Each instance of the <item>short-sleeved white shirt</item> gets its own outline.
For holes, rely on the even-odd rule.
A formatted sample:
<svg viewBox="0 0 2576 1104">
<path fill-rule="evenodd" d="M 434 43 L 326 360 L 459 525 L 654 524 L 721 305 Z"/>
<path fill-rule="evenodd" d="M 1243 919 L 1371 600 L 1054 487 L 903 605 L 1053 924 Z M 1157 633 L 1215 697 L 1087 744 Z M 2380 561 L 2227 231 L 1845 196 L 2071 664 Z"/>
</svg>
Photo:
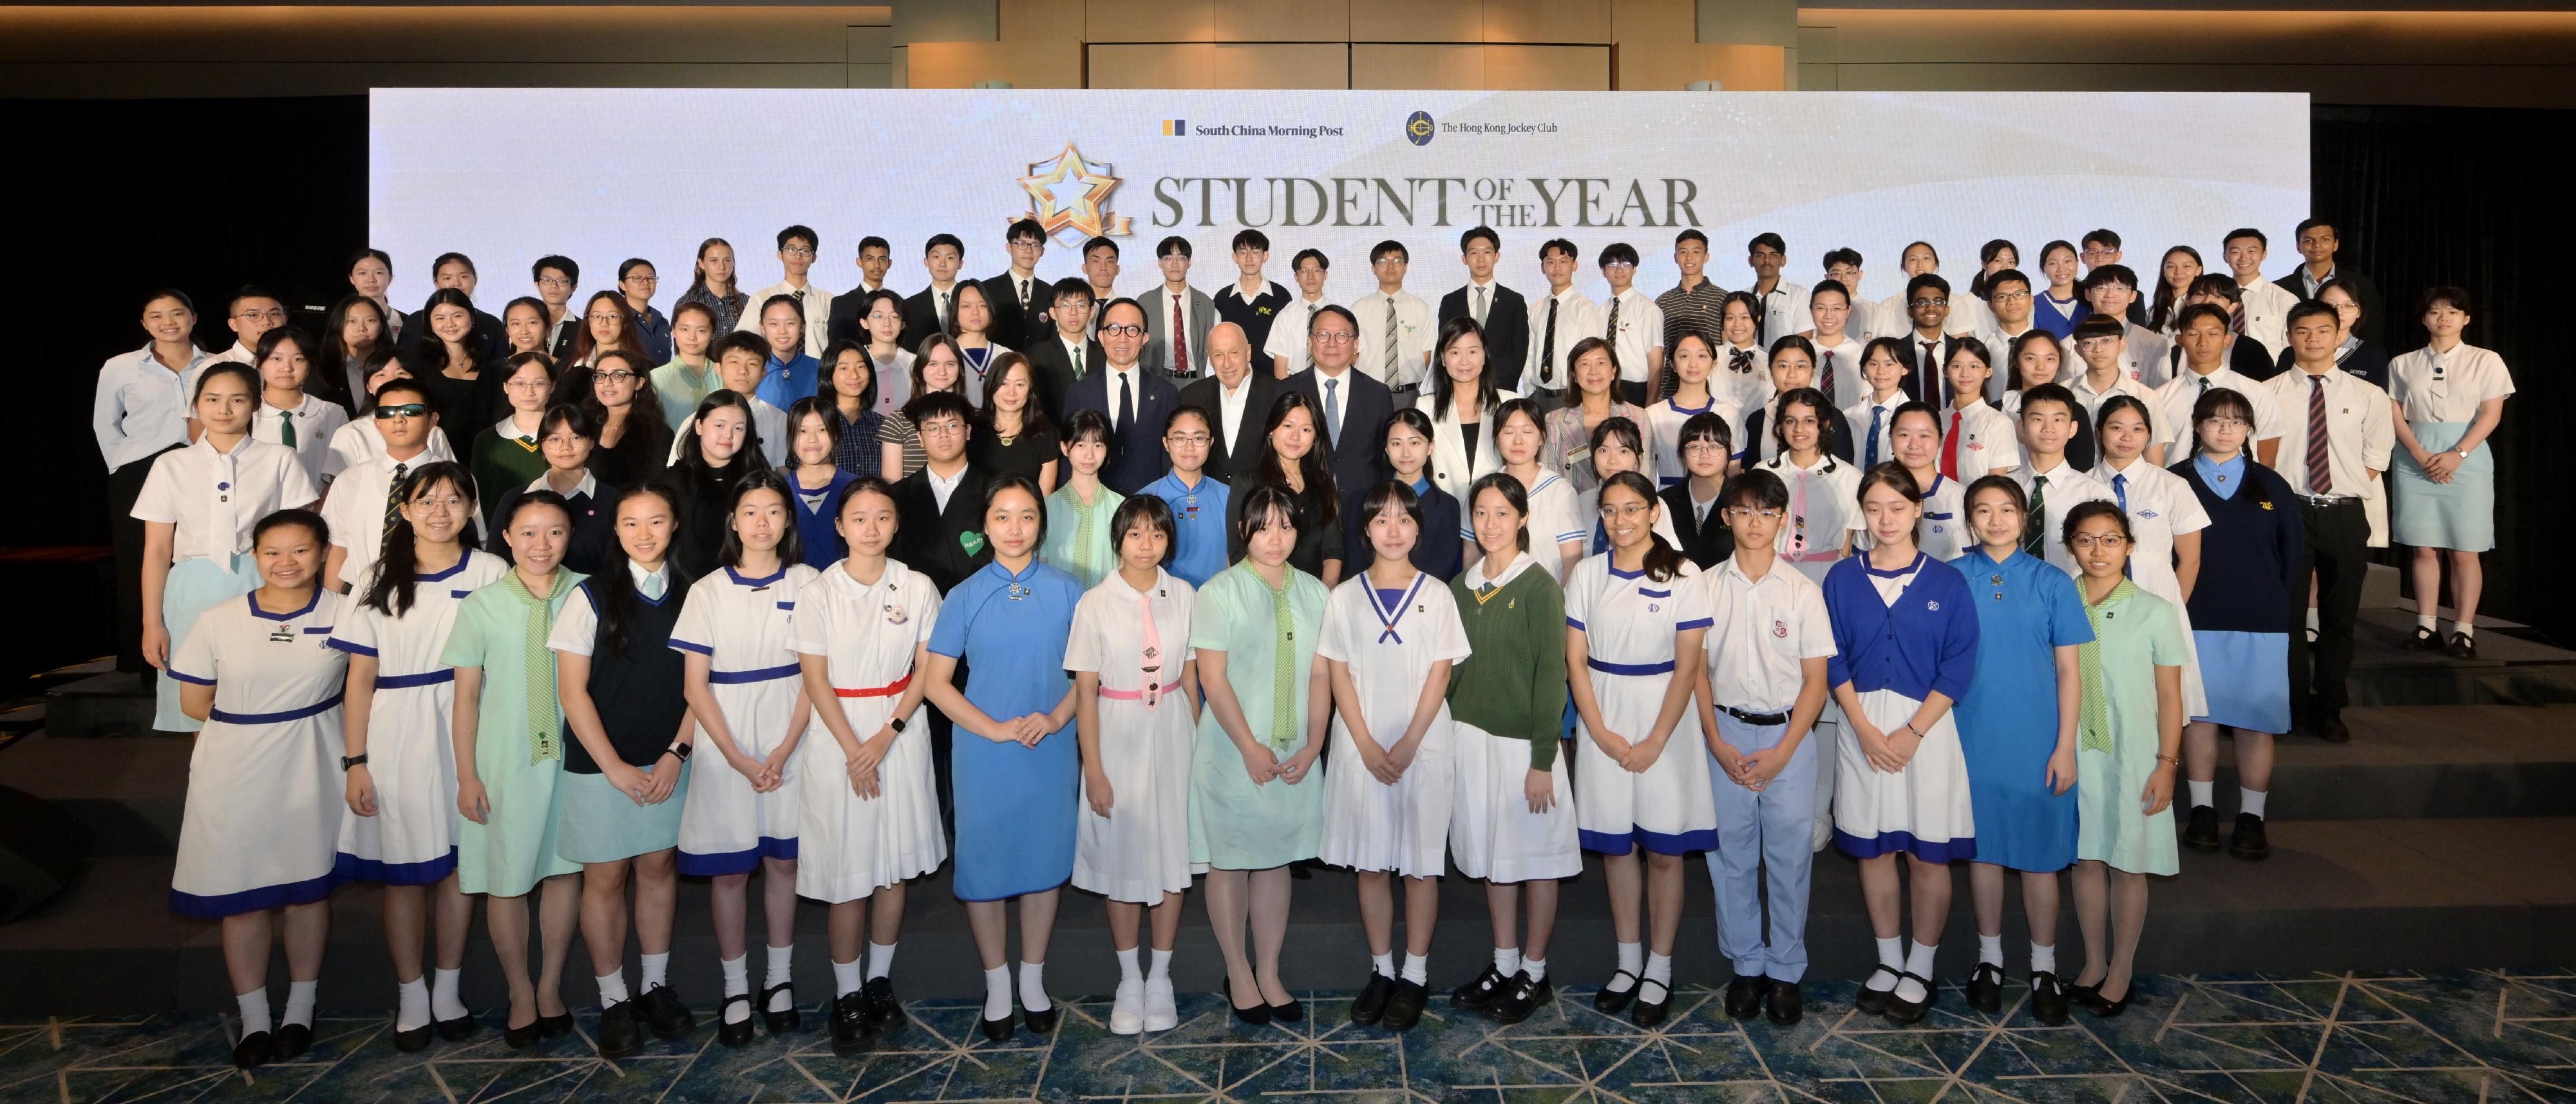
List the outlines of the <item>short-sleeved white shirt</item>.
<svg viewBox="0 0 2576 1104">
<path fill-rule="evenodd" d="M 2162 414 L 2171 437 L 2166 440 L 2168 458 L 2177 459 L 2191 454 L 2193 439 L 2192 409 L 2203 392 L 2202 379 L 2207 379 L 2207 390 L 2226 388 L 2244 396 L 2254 412 L 2254 426 L 2247 445 L 2264 440 L 2278 439 L 2284 431 L 2278 404 L 2270 388 L 2227 367 L 2203 377 L 2186 368 L 2156 391 L 2157 400 L 2154 405 Z"/>
<path fill-rule="evenodd" d="M 294 451 L 270 442 L 246 438 L 228 454 L 216 452 L 206 435 L 193 444 L 156 457 L 131 514 L 135 519 L 174 525 L 173 561 L 210 557 L 228 557 L 249 551 L 256 522 L 281 508 L 310 506 L 320 495 Z"/>
<path fill-rule="evenodd" d="M 346 550 L 338 579 L 353 589 L 363 586 L 381 550 L 385 510 L 399 468 L 404 476 L 434 461 L 426 451 L 401 462 L 383 455 L 355 464 L 334 480 L 333 491 L 321 511 L 331 530 L 330 543 Z"/>
<path fill-rule="evenodd" d="M 1710 625 L 1706 646 L 1716 705 L 1756 713 L 1787 712 L 1805 683 L 1801 661 L 1837 654 L 1820 586 L 1804 574 L 1776 559 L 1760 580 L 1748 578 L 1732 557 L 1699 576 L 1693 593 Z"/>
<path fill-rule="evenodd" d="M 2479 405 L 2486 400 L 2510 396 L 2516 391 L 2506 365 L 2494 351 L 2462 343 L 2446 353 L 2436 353 L 2428 347 L 2399 356 L 2390 367 L 2390 392 L 2410 422 L 2454 423 L 2475 421 Z"/>
<path fill-rule="evenodd" d="M 1663 312 L 1653 299 L 1632 286 L 1625 294 L 1617 296 L 1597 310 L 1605 328 L 1604 336 L 1611 344 L 1620 380 L 1639 384 L 1648 380 L 1649 351 L 1662 348 L 1664 329 Z M 1607 331 L 1613 304 L 1617 309 L 1616 332 Z"/>
</svg>

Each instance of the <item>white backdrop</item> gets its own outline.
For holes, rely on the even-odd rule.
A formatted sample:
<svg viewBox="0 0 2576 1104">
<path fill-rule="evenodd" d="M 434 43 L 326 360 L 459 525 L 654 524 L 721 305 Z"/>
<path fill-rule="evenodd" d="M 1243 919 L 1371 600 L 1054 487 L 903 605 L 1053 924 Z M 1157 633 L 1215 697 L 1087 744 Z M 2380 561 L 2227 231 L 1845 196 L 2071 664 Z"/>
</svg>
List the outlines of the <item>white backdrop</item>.
<svg viewBox="0 0 2576 1104">
<path fill-rule="evenodd" d="M 536 257 L 561 252 L 583 265 L 582 293 L 611 287 L 618 262 L 639 255 L 658 266 L 664 304 L 687 288 L 695 246 L 712 235 L 735 245 L 746 290 L 776 283 L 775 232 L 802 222 L 822 237 L 814 280 L 834 292 L 857 284 L 856 242 L 873 233 L 894 243 L 890 287 L 919 290 L 924 240 L 943 230 L 965 239 L 967 277 L 1004 270 L 1003 230 L 1014 217 L 1043 213 L 1057 234 L 1039 269 L 1048 278 L 1075 275 L 1081 238 L 1105 228 L 1122 244 L 1122 293 L 1152 287 L 1154 243 L 1175 232 L 1194 243 L 1193 283 L 1210 292 L 1234 278 L 1227 243 L 1248 224 L 1272 239 L 1271 277 L 1284 283 L 1295 251 L 1319 247 L 1333 260 L 1328 294 L 1344 302 L 1373 288 L 1366 253 L 1378 240 L 1404 241 L 1413 259 L 1408 287 L 1429 300 L 1464 281 L 1457 238 L 1480 221 L 1501 231 L 1506 284 L 1540 291 L 1537 252 L 1544 239 L 1566 237 L 1582 250 L 1577 285 L 1599 299 L 1598 249 L 1625 240 L 1644 258 L 1637 284 L 1652 293 L 1675 283 L 1670 244 L 1681 226 L 1698 226 L 1712 239 L 1711 277 L 1727 288 L 1747 285 L 1744 242 L 1766 229 L 1787 238 L 1790 279 L 1812 283 L 1827 249 L 1849 246 L 1866 255 L 1866 298 L 1901 292 L 1900 249 L 1929 239 L 1963 288 L 1985 239 L 2011 238 L 2035 274 L 2040 244 L 2106 226 L 2124 236 L 2127 263 L 2149 281 L 2167 245 L 2194 244 L 2216 270 L 2221 234 L 2240 225 L 2264 229 L 2285 264 L 2292 227 L 2308 214 L 2309 120 L 2305 94 L 1873 93 L 401 89 L 372 93 L 370 240 L 396 258 L 398 302 L 424 297 L 431 257 L 455 249 L 477 260 L 486 310 L 533 289 L 521 276 Z"/>
</svg>

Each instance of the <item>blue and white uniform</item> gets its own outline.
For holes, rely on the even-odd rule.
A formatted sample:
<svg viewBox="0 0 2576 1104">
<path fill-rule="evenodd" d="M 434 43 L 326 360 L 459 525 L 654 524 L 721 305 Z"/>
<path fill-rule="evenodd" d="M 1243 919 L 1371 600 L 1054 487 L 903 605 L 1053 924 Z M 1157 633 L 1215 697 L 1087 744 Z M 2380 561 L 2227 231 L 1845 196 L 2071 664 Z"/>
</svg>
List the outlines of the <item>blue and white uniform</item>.
<svg viewBox="0 0 2576 1104">
<path fill-rule="evenodd" d="M 173 912 L 204 920 L 326 899 L 334 886 L 334 848 L 345 806 L 339 758 L 345 753 L 342 708 L 347 657 L 324 644 L 332 630 L 333 608 L 319 587 L 303 609 L 279 615 L 258 609 L 255 595 L 239 595 L 208 610 L 173 651 L 168 671 L 172 681 L 215 687 L 213 709 L 194 743 L 170 900 Z"/>
<path fill-rule="evenodd" d="M 163 586 L 162 613 L 173 658 L 203 612 L 260 586 L 256 570 L 248 558 L 257 521 L 280 508 L 311 505 L 320 495 L 293 449 L 269 442 L 245 438 L 229 453 L 216 452 L 209 437 L 155 457 L 130 516 L 139 521 L 171 523 L 173 564 Z M 153 728 L 160 731 L 196 732 L 201 723 L 179 711 L 176 682 L 163 678 L 158 684 Z"/>
<path fill-rule="evenodd" d="M 1851 684 L 1870 723 L 1884 733 L 1903 729 L 1926 698 L 1936 690 L 1956 702 L 1966 695 L 1975 667 L 1980 626 L 1970 590 L 1957 570 L 1919 553 L 1912 562 L 1891 572 L 1871 568 L 1867 556 L 1836 563 L 1823 586 L 1838 653 L 1828 662 L 1830 685 Z M 1835 843 L 1847 854 L 1861 859 L 1902 851 L 1934 863 L 1976 857 L 1975 822 L 1963 751 L 1954 720 L 1955 709 L 1933 723 L 1913 757 L 1898 773 L 1880 773 L 1867 761 L 1849 724 L 1842 726 L 1834 803 Z"/>
<path fill-rule="evenodd" d="M 1616 737 L 1633 743 L 1651 736 L 1674 672 L 1679 632 L 1710 627 L 1703 600 L 1687 593 L 1699 586 L 1697 568 L 1685 559 L 1675 577 L 1661 581 L 1615 569 L 1608 554 L 1585 558 L 1571 571 L 1564 587 L 1567 625 L 1586 634 L 1590 683 L 1602 720 Z M 1630 772 L 1602 751 L 1577 711 L 1575 802 L 1582 848 L 1607 854 L 1628 854 L 1636 845 L 1659 854 L 1683 854 L 1716 846 L 1716 818 L 1696 715 L 1686 705 L 1659 760 L 1643 772 Z"/>
<path fill-rule="evenodd" d="M 1719 909 L 1719 944 L 1739 975 L 1798 982 L 1808 965 L 1804 937 L 1814 848 L 1811 843 L 1818 788 L 1819 741 L 1834 738 L 1834 726 L 1815 725 L 1762 791 L 1749 790 L 1727 775 L 1713 755 L 1705 755 L 1720 837 L 1708 866 Z M 1707 646 L 1719 735 L 1739 753 L 1750 755 L 1776 747 L 1790 734 L 1787 722 L 1756 726 L 1725 711 L 1730 708 L 1758 716 L 1791 713 L 1804 686 L 1804 661 L 1833 656 L 1836 650 L 1820 587 L 1803 575 L 1775 561 L 1759 580 L 1747 578 L 1732 557 L 1709 570 L 1698 589 L 1711 622 Z M 1763 902 L 1766 883 L 1770 908 L 1766 929 Z"/>
<path fill-rule="evenodd" d="M 738 751 L 756 761 L 765 760 L 797 732 L 795 714 L 802 692 L 801 665 L 792 643 L 797 596 L 819 573 L 800 562 L 763 577 L 750 578 L 727 566 L 693 583 L 668 642 L 671 649 L 709 657 L 709 685 Z M 754 792 L 750 780 L 716 755 L 695 771 L 680 823 L 678 866 L 683 875 L 708 876 L 749 872 L 765 858 L 794 859 L 798 857 L 800 750 L 784 764 L 781 787 L 765 793 Z"/>
<path fill-rule="evenodd" d="M 460 562 L 433 574 L 415 574 L 413 605 L 400 616 L 390 616 L 362 603 L 367 586 L 354 590 L 342 603 L 327 642 L 330 647 L 378 662 L 367 722 L 367 769 L 375 784 L 377 811 L 374 816 L 343 815 L 340 823 L 334 872 L 339 879 L 373 881 L 389 885 L 426 885 L 440 882 L 456 869 L 458 835 L 457 774 L 452 740 L 455 668 L 441 659 L 461 602 L 476 589 L 501 577 L 510 567 L 498 557 L 468 549 Z"/>
<path fill-rule="evenodd" d="M 1406 737 L 1433 665 L 1463 661 L 1471 651 L 1450 589 L 1433 574 L 1418 571 L 1404 589 L 1377 589 L 1364 571 L 1336 586 L 1328 601 L 1318 656 L 1346 664 L 1358 701 L 1337 707 L 1330 727 L 1332 746 L 1328 760 L 1322 861 L 1362 871 L 1392 871 L 1407 877 L 1436 877 L 1444 873 L 1455 778 L 1451 710 L 1443 697 L 1408 769 L 1393 786 L 1380 782 L 1365 766 L 1341 709 L 1355 707 L 1381 751 Z"/>
</svg>

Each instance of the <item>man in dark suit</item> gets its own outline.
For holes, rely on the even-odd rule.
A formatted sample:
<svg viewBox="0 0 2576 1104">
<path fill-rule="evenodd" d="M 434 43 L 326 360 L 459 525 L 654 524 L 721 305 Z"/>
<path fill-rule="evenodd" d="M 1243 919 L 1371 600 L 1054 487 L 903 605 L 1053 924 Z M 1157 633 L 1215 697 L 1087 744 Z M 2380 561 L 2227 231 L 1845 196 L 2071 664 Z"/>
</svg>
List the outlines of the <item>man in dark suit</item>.
<svg viewBox="0 0 2576 1104">
<path fill-rule="evenodd" d="M 1900 341 L 1899 361 L 1907 368 L 1899 386 L 1909 397 L 1938 407 L 1947 405 L 1947 389 L 1943 374 L 1951 352 L 1956 349 L 1962 336 L 1945 334 L 1949 310 L 1950 286 L 1946 280 L 1934 273 L 1922 273 L 1908 281 L 1905 303 L 1912 328 Z"/>
<path fill-rule="evenodd" d="M 1208 337 L 1208 359 L 1211 377 L 1191 382 L 1180 390 L 1180 403 L 1199 407 L 1210 413 L 1212 445 L 1204 471 L 1229 485 L 1244 486 L 1257 479 L 1261 437 L 1280 381 L 1254 368 L 1248 335 L 1231 321 L 1214 326 Z"/>
<path fill-rule="evenodd" d="M 1040 328 L 1029 347 L 1019 348 L 1032 365 L 1039 406 L 1059 428 L 1067 412 L 1066 402 L 1076 380 L 1096 372 L 1109 362 L 1101 343 L 1089 335 L 1092 311 L 1089 285 L 1079 278 L 1069 277 L 1045 286 L 1041 293 L 1051 305 L 1034 323 Z"/>
<path fill-rule="evenodd" d="M 578 289 L 579 265 L 569 258 L 559 255 L 548 255 L 533 262 L 531 271 L 538 297 L 545 305 L 549 314 L 549 330 L 545 348 L 559 363 L 569 357 L 576 333 L 582 322 L 580 310 L 570 307 L 571 298 Z"/>
<path fill-rule="evenodd" d="M 922 339 L 934 332 L 953 332 L 954 307 L 963 255 L 962 241 L 952 234 L 942 232 L 931 237 L 925 247 L 924 264 L 931 277 L 930 287 L 904 300 L 904 326 L 897 343 L 903 350 L 916 351 Z"/>
<path fill-rule="evenodd" d="M 990 477 L 967 464 L 966 455 L 972 412 L 962 398 L 950 392 L 934 392 L 915 398 L 905 409 L 915 421 L 927 459 L 924 467 L 894 485 L 899 527 L 892 551 L 895 558 L 925 574 L 943 595 L 990 561 L 991 552 L 980 532 Z"/>
<path fill-rule="evenodd" d="M 2305 263 L 2273 282 L 2302 299 L 2315 298 L 2321 285 L 2331 280 L 2351 290 L 2362 311 L 2361 317 L 2354 329 L 2355 335 L 2375 344 L 2381 341 L 2383 301 L 2375 284 L 2365 274 L 2338 263 L 2339 240 L 2336 227 L 2330 220 L 2313 217 L 2298 223 L 2296 247 Z"/>
<path fill-rule="evenodd" d="M 1005 347 L 1023 352 L 1045 335 L 1050 284 L 1033 272 L 1046 247 L 1043 226 L 1034 219 L 1021 219 L 1011 224 L 1005 238 L 1011 261 L 1007 272 L 979 282 L 993 315 L 987 337 Z"/>
<path fill-rule="evenodd" d="M 1365 487 L 1384 479 L 1384 434 L 1394 412 L 1392 392 L 1385 384 L 1354 369 L 1358 354 L 1356 317 L 1347 309 L 1336 305 L 1318 309 L 1309 323 L 1309 347 L 1314 367 L 1295 373 L 1280 382 L 1280 393 L 1303 392 L 1324 411 L 1326 424 L 1319 428 L 1320 443 L 1332 458 L 1336 488 Z"/>
<path fill-rule="evenodd" d="M 862 282 L 848 291 L 834 296 L 828 313 L 826 333 L 827 343 L 846 340 L 866 343 L 869 339 L 863 323 L 868 296 L 885 289 L 885 278 L 891 267 L 890 245 L 883 237 L 871 235 L 861 240 L 856 261 L 862 272 Z M 902 297 L 897 292 L 898 306 Z"/>
<path fill-rule="evenodd" d="M 1101 312 L 1097 343 L 1107 362 L 1074 382 L 1065 404 L 1068 413 L 1095 409 L 1108 417 L 1112 427 L 1109 458 L 1099 477 L 1120 495 L 1131 495 L 1164 475 L 1169 465 L 1162 439 L 1165 418 L 1179 403 L 1178 389 L 1166 378 L 1145 369 L 1139 360 L 1146 341 L 1146 312 L 1133 298 L 1113 299 Z"/>
<path fill-rule="evenodd" d="M 1477 317 L 1484 331 L 1485 373 L 1497 389 L 1517 391 L 1529 345 L 1527 303 L 1521 294 L 1498 283 L 1492 274 L 1499 259 L 1499 236 L 1491 227 L 1477 226 L 1461 236 L 1462 255 L 1472 282 L 1443 296 L 1437 307 L 1436 320 L 1444 328 L 1451 319 L 1462 316 Z"/>
</svg>

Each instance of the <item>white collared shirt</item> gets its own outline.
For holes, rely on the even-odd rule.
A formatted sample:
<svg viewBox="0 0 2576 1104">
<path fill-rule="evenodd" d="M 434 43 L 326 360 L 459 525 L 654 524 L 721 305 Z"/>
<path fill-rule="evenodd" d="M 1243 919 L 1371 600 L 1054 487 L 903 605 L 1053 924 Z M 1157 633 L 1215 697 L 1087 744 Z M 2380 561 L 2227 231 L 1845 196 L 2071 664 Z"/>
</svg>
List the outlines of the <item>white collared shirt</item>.
<svg viewBox="0 0 2576 1104">
<path fill-rule="evenodd" d="M 1273 359 L 1275 368 L 1283 365 L 1288 375 L 1310 367 L 1307 338 L 1313 313 L 1332 302 L 1327 298 L 1305 299 L 1301 294 L 1280 310 L 1277 320 L 1271 326 L 1263 351 Z"/>
<path fill-rule="evenodd" d="M 330 528 L 330 544 L 346 551 L 337 580 L 356 590 L 365 588 L 381 549 L 386 507 L 399 470 L 405 475 L 439 459 L 425 449 L 421 453 L 400 461 L 382 454 L 351 466 L 333 481 L 332 493 L 323 505 L 322 515 Z"/>
<path fill-rule="evenodd" d="M 189 389 L 196 374 L 213 358 L 192 346 L 190 362 L 175 372 L 153 359 L 153 347 L 148 343 L 139 350 L 108 359 L 101 367 L 94 399 L 92 426 L 103 458 L 110 472 L 171 447 L 188 444 L 185 425 L 189 409 Z"/>
<path fill-rule="evenodd" d="M 939 476 L 931 466 L 925 464 L 922 470 L 933 492 L 938 509 L 944 514 L 952 496 L 970 469 L 970 465 L 961 464 L 954 475 L 947 477 Z"/>
<path fill-rule="evenodd" d="M 2169 379 L 2167 358 L 2170 342 L 2151 330 L 2131 323 L 2126 325 L 2119 357 L 2120 370 L 2125 377 L 2139 384 L 2142 391 L 2152 394 Z M 2074 337 L 2060 339 L 2061 370 L 2058 382 L 2069 383 L 2085 374 L 2088 369 L 2077 351 Z M 1998 351 L 1998 358 L 2007 355 Z"/>
<path fill-rule="evenodd" d="M 2063 531 L 2063 520 L 2075 505 L 2087 501 L 2118 502 L 2108 486 L 2067 464 L 2061 453 L 2050 470 L 2038 472 L 2027 462 L 2009 474 L 2029 496 L 2039 477 L 2048 483 L 2041 494 L 2043 543 L 2046 562 L 2063 570 L 2071 577 L 2080 575 L 2080 569 L 2063 542 L 2055 538 Z"/>
<path fill-rule="evenodd" d="M 1809 306 L 1809 288 L 1782 278 L 1768 293 L 1755 292 L 1763 307 L 1760 335 L 1764 344 L 1786 335 L 1806 332 L 1814 328 Z"/>
<path fill-rule="evenodd" d="M 1601 309 L 1604 328 L 1602 336 L 1610 342 L 1620 380 L 1633 383 L 1649 382 L 1650 351 L 1662 350 L 1664 338 L 1663 312 L 1650 297 L 1633 287 L 1615 297 Z M 1617 332 L 1608 331 L 1611 304 L 1617 307 Z"/>
<path fill-rule="evenodd" d="M 1896 409 L 1911 400 L 1899 389 L 1882 401 L 1863 401 L 1842 410 L 1855 438 L 1852 449 L 1853 457 L 1866 467 L 1873 424 L 1875 424 L 1877 441 L 1876 460 L 1881 463 L 1894 459 L 1892 432 Z M 1939 421 L 1946 426 L 1947 416 L 1939 416 Z"/>
<path fill-rule="evenodd" d="M 1128 427 L 1119 423 L 1120 390 L 1123 385 L 1130 395 L 1129 415 L 1133 416 L 1140 410 L 1144 395 L 1140 364 L 1119 365 L 1111 364 L 1103 366 L 1107 374 L 1104 380 L 1104 413 L 1112 424 L 1112 432 L 1124 432 Z"/>
<path fill-rule="evenodd" d="M 1350 307 L 1356 317 L 1358 358 L 1354 367 L 1393 388 L 1421 385 L 1435 332 L 1430 305 L 1408 291 L 1387 292 L 1376 289 Z M 1393 312 L 1398 363 L 1391 365 L 1385 363 L 1390 308 Z"/>
<path fill-rule="evenodd" d="M 1965 408 L 1939 408 L 1940 427 L 1945 439 L 1942 447 L 1948 448 L 1947 436 L 1957 435 L 1957 478 L 1964 483 L 2001 469 L 2017 468 L 2023 462 L 2013 417 L 1979 399 Z"/>
<path fill-rule="evenodd" d="M 2506 364 L 2493 351 L 2462 342 L 2445 353 L 2426 347 L 2400 356 L 2390 365 L 2391 395 L 2402 406 L 2409 421 L 2438 423 L 2475 422 L 2483 401 L 2507 397 L 2516 391 Z"/>
<path fill-rule="evenodd" d="M 1223 436 L 1220 440 L 1230 452 L 1241 439 L 1240 434 L 1253 381 L 1248 371 L 1244 378 L 1235 386 L 1227 387 L 1222 379 L 1218 379 L 1219 414 Z"/>
<path fill-rule="evenodd" d="M 251 549 L 253 529 L 261 518 L 281 508 L 308 506 L 320 495 L 293 451 L 271 442 L 244 439 L 229 454 L 216 452 L 207 435 L 184 448 L 161 455 L 153 463 L 131 514 L 137 520 L 173 524 L 173 562 L 206 557 L 228 558 Z"/>
<path fill-rule="evenodd" d="M 2263 382 L 2284 414 L 2280 447 L 2272 467 L 2298 495 L 2374 498 L 2379 481 L 2369 473 L 2387 470 L 2394 443 L 2394 405 L 2385 390 L 2335 367 L 2315 376 L 2295 367 Z M 2321 385 L 2324 391 L 2324 412 L 2327 424 L 2327 473 L 2332 487 L 2312 489 L 2305 460 L 2309 437 L 2311 394 Z"/>
<path fill-rule="evenodd" d="M 2115 374 L 2110 385 L 2097 392 L 2088 381 L 2089 373 L 2081 373 L 2063 385 L 2085 406 L 2085 422 L 2097 425 L 2103 403 L 2115 395 L 2126 394 L 2138 399 L 2148 410 L 2151 443 L 2172 441 L 2173 431 L 2156 393 L 2124 373 Z"/>
<path fill-rule="evenodd" d="M 328 460 L 332 440 L 340 428 L 349 421 L 346 411 L 335 403 L 324 400 L 306 391 L 300 404 L 290 412 L 262 404 L 255 413 L 251 436 L 260 440 L 281 443 L 288 413 L 292 413 L 297 439 L 293 448 L 311 478 L 318 484 L 322 481 L 321 473 Z"/>
<path fill-rule="evenodd" d="M 1529 302 L 1529 352 L 1523 368 L 1522 389 L 1565 390 L 1571 385 L 1571 373 L 1566 354 L 1582 337 L 1602 332 L 1596 304 L 1570 286 L 1562 293 L 1539 297 Z M 1556 324 L 1553 349 L 1548 346 L 1548 319 L 1551 303 L 1556 307 Z"/>
<path fill-rule="evenodd" d="M 1491 312 L 1502 286 L 1498 280 L 1490 280 L 1480 283 L 1471 278 L 1468 284 L 1464 285 L 1462 298 L 1466 316 L 1477 320 L 1480 327 L 1486 326 L 1491 316 Z M 1479 317 L 1479 294 L 1483 297 L 1482 304 L 1483 316 Z"/>
<path fill-rule="evenodd" d="M 1356 366 L 1346 369 L 1337 376 L 1326 373 L 1318 366 L 1315 370 L 1315 393 L 1319 404 L 1327 416 L 1326 424 L 1314 427 L 1318 436 L 1328 451 L 1339 444 L 1334 435 L 1326 432 L 1329 427 L 1348 428 L 1347 414 L 1352 388 L 1351 382 L 1357 371 Z"/>
<path fill-rule="evenodd" d="M 2247 442 L 2247 455 L 2253 455 L 2253 443 L 2282 437 L 2283 419 L 2274 393 L 2263 384 L 2225 367 L 2202 378 L 2186 365 L 2178 375 L 2156 391 L 2155 407 L 2162 413 L 2172 437 L 2168 439 L 2167 457 L 2178 460 L 2191 454 L 2193 443 L 2192 411 L 2202 391 L 2225 388 L 2243 395 L 2253 409 L 2255 423 Z"/>
<path fill-rule="evenodd" d="M 1056 335 L 1060 346 L 1066 353 L 1068 365 L 1074 379 L 1079 379 L 1102 368 L 1102 364 L 1094 362 L 1095 358 L 1090 355 L 1088 337 L 1066 338 L 1059 329 Z"/>
<path fill-rule="evenodd" d="M 582 473 L 582 477 L 572 492 L 562 495 L 568 499 L 578 496 L 586 496 L 596 502 L 598 495 L 598 485 L 595 477 L 586 467 Z M 548 476 L 542 475 L 523 488 L 523 493 L 530 493 L 543 490 L 548 492 L 553 489 Z"/>
<path fill-rule="evenodd" d="M 2243 335 L 2254 339 L 2263 345 L 2270 359 L 2276 359 L 2287 346 L 2287 312 L 2298 303 L 2297 295 L 2265 279 L 2258 277 L 2251 282 L 2240 285 Z"/>
<path fill-rule="evenodd" d="M 1155 288 L 1164 302 L 1149 328 L 1162 330 L 1160 337 L 1155 340 L 1155 347 L 1159 349 L 1166 375 L 1192 378 L 1205 374 L 1207 365 L 1206 352 L 1194 335 L 1187 329 L 1197 291 L 1186 285 L 1177 293 L 1166 285 Z M 1174 338 L 1173 315 L 1177 309 L 1183 327 L 1179 332 L 1188 354 L 1188 364 L 1177 363 L 1171 354 L 1171 345 Z"/>
<path fill-rule="evenodd" d="M 1836 655 L 1829 617 L 1819 585 L 1783 560 L 1775 559 L 1759 580 L 1747 577 L 1732 556 L 1699 577 L 1696 588 L 1703 615 L 1713 622 L 1706 637 L 1707 664 L 1717 705 L 1755 713 L 1786 713 L 1793 707 L 1804 684 L 1803 660 Z"/>
<path fill-rule="evenodd" d="M 811 281 L 803 288 L 795 288 L 785 282 L 751 293 L 737 325 L 737 331 L 762 332 L 761 317 L 763 307 L 770 297 L 777 295 L 792 295 L 801 302 L 804 314 L 804 352 L 809 355 L 820 358 L 828 344 L 828 320 L 833 294 Z"/>
<path fill-rule="evenodd" d="M 1833 370 L 1833 390 L 1826 397 L 1838 409 L 1846 409 L 1865 400 L 1870 390 L 1862 368 L 1865 350 L 1865 343 L 1853 339 L 1847 327 L 1839 344 L 1828 345 L 1820 338 L 1810 338 L 1816 349 L 1816 382 L 1821 391 L 1829 359 Z"/>
</svg>

